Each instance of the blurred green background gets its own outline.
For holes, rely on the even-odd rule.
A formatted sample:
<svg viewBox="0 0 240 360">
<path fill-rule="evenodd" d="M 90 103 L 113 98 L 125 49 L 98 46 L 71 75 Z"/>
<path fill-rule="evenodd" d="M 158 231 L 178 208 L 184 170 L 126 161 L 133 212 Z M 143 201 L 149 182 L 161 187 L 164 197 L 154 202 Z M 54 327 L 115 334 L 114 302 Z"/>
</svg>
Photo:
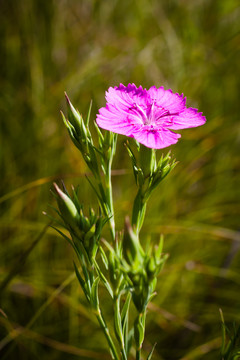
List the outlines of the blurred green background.
<svg viewBox="0 0 240 360">
<path fill-rule="evenodd" d="M 99 108 L 105 104 L 104 93 L 110 86 L 132 82 L 143 87 L 164 86 L 187 96 L 187 105 L 199 108 L 207 118 L 207 124 L 199 128 L 182 131 L 182 139 L 171 149 L 179 163 L 167 180 L 163 182 L 149 203 L 141 240 L 149 234 L 157 241 L 160 233 L 165 234 L 165 251 L 171 255 L 159 279 L 157 294 L 149 308 L 143 354 L 147 354 L 153 344 L 157 342 L 153 359 L 167 360 L 220 359 L 221 334 L 220 307 L 228 325 L 240 322 L 240 222 L 239 148 L 240 142 L 239 108 L 240 70 L 239 52 L 240 46 L 240 8 L 237 0 L 136 0 L 132 1 L 120 0 L 0 0 L 0 79 L 1 143 L 0 154 L 1 174 L 0 223 L 1 235 L 0 270 L 0 357 L 4 359 L 29 359 L 60 360 L 109 358 L 105 340 L 87 306 L 73 274 L 73 253 L 68 244 L 52 229 L 45 227 L 49 220 L 41 214 L 55 201 L 49 190 L 53 181 L 63 179 L 67 187 L 80 184 L 82 202 L 96 207 L 96 202 L 84 176 L 87 169 L 70 140 L 59 113 L 60 109 L 65 111 L 64 90 L 85 117 L 91 100 L 93 100 L 92 122 Z M 119 137 L 117 157 L 113 165 L 114 195 L 118 229 L 122 229 L 124 216 L 128 214 L 136 191 L 131 171 L 131 165 L 123 145 L 124 137 Z M 106 317 L 111 321 L 111 314 L 107 297 L 104 292 Z"/>
</svg>

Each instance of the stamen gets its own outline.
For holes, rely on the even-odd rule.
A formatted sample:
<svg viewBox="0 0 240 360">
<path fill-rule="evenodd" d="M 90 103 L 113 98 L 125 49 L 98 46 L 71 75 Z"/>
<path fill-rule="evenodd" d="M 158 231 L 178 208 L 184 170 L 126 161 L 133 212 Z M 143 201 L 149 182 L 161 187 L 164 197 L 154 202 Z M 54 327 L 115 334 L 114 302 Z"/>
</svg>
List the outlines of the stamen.
<svg viewBox="0 0 240 360">
<path fill-rule="evenodd" d="M 131 110 L 137 110 L 140 116 L 141 116 L 141 120 L 145 126 L 148 122 L 148 118 L 146 113 L 137 103 L 133 103 L 135 104 L 130 108 L 128 109 Z"/>
<path fill-rule="evenodd" d="M 155 101 L 154 99 L 151 105 L 150 114 L 149 112 L 148 122 L 146 123 L 150 124 L 155 121 L 154 109 L 155 107 Z"/>
</svg>

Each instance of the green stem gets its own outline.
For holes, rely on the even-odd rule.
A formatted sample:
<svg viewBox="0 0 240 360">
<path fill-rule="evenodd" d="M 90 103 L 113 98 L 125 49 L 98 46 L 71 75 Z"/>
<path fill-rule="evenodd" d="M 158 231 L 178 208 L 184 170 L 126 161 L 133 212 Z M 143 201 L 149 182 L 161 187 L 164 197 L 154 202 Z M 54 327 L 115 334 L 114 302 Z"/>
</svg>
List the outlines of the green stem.
<svg viewBox="0 0 240 360">
<path fill-rule="evenodd" d="M 137 349 L 136 350 L 136 360 L 140 360 L 141 358 L 141 348 Z"/>
<path fill-rule="evenodd" d="M 122 358 L 123 360 L 127 360 L 127 357 L 125 349 L 124 338 L 122 328 L 121 318 L 120 303 L 120 296 L 115 296 L 114 301 L 114 310 L 115 328 L 115 334 L 120 346 Z"/>
<path fill-rule="evenodd" d="M 112 356 L 114 360 L 120 360 L 115 346 L 113 341 L 106 323 L 101 313 L 101 311 L 99 307 L 96 312 L 96 316 L 101 327 L 102 328 L 108 343 L 109 347 L 111 351 Z"/>
<path fill-rule="evenodd" d="M 145 324 L 146 310 L 143 310 L 143 312 L 139 313 L 137 317 L 134 326 L 134 333 L 136 344 L 136 360 L 140 360 L 141 358 L 141 353 L 142 345 L 144 340 L 145 332 Z"/>
<path fill-rule="evenodd" d="M 111 158 L 108 162 L 106 169 L 106 175 L 105 179 L 106 183 L 106 197 L 109 214 L 107 215 L 111 218 L 109 220 L 110 230 L 113 241 L 115 240 L 115 224 L 114 213 L 113 198 L 112 191 L 111 172 L 112 160 Z"/>
</svg>

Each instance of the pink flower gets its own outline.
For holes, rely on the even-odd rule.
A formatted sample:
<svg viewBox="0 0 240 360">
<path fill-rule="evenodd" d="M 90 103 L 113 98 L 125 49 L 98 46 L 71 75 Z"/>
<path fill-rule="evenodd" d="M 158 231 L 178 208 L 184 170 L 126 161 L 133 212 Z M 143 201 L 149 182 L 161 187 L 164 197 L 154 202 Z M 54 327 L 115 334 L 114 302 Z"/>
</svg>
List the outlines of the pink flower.
<svg viewBox="0 0 240 360">
<path fill-rule="evenodd" d="M 106 93 L 106 98 L 107 102 L 106 107 L 100 108 L 97 117 L 97 122 L 98 126 L 104 129 L 131 137 L 135 138 L 138 142 L 150 148 L 160 149 L 176 143 L 181 135 L 170 131 L 200 126 L 206 122 L 206 118 L 197 109 L 191 108 L 187 108 L 185 104 L 186 100 L 183 95 L 175 94 L 170 89 L 165 91 L 163 87 L 157 88 L 153 86 L 148 90 L 142 88 L 141 85 L 138 89 L 134 84 L 129 84 L 125 87 L 122 83 L 117 87 L 110 87 Z"/>
</svg>

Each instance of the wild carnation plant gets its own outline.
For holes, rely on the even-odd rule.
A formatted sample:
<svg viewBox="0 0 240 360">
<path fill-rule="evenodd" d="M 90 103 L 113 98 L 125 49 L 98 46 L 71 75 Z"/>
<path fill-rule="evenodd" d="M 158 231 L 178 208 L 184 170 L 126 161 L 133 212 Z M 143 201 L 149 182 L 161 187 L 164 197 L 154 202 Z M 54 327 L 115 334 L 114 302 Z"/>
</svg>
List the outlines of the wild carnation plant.
<svg viewBox="0 0 240 360">
<path fill-rule="evenodd" d="M 129 84 L 125 86 L 121 84 L 117 87 L 110 87 L 106 93 L 106 106 L 99 109 L 96 119 L 97 144 L 94 143 L 89 126 L 91 107 L 86 119 L 75 109 L 66 94 L 68 113 L 67 119 L 62 113 L 63 119 L 74 145 L 78 148 L 90 171 L 92 176 L 87 177 L 90 185 L 94 190 L 99 204 L 99 211 L 90 208 L 86 216 L 78 196 L 78 191 L 73 188 L 71 197 L 63 184 L 63 190 L 56 183 L 54 193 L 58 206 L 57 212 L 61 219 L 59 224 L 68 231 L 69 235 L 57 228 L 56 229 L 72 246 L 77 256 L 78 263 L 74 265 L 77 278 L 90 307 L 96 316 L 106 338 L 111 356 L 115 360 L 128 360 L 131 348 L 135 347 L 136 359 L 140 360 L 145 333 L 146 311 L 149 303 L 154 296 L 158 276 L 167 258 L 163 251 L 163 237 L 161 236 L 157 246 L 141 237 L 141 229 L 144 220 L 147 203 L 151 195 L 161 182 L 175 167 L 176 163 L 169 154 L 159 157 L 156 150 L 175 144 L 182 135 L 172 131 L 200 126 L 206 122 L 206 118 L 196 109 L 186 107 L 186 98 L 162 87 L 157 88 L 153 86 L 148 90 Z M 131 218 L 126 214 L 124 230 L 116 230 L 111 174 L 112 161 L 116 152 L 117 134 L 126 135 L 125 145 L 132 165 L 136 186 L 136 195 L 133 203 Z M 98 290 L 100 285 L 105 287 L 112 301 L 113 316 L 113 327 L 107 324 L 102 310 L 103 304 Z M 102 230 L 104 226 L 109 226 L 109 236 L 103 239 Z M 129 314 L 130 306 L 135 306 L 134 319 Z M 146 359 L 151 359 L 154 346 Z M 127 138 L 134 138 L 132 142 Z"/>
</svg>

